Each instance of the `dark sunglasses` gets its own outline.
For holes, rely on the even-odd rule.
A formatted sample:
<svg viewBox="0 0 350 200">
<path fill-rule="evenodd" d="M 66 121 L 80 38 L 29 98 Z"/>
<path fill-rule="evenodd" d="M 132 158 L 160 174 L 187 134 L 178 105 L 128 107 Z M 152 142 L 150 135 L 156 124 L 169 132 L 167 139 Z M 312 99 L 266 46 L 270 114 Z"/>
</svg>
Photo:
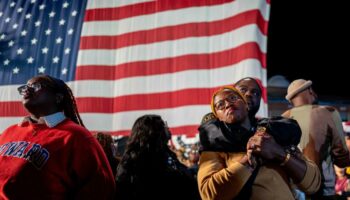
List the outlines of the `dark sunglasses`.
<svg viewBox="0 0 350 200">
<path fill-rule="evenodd" d="M 41 88 L 42 90 L 42 86 L 41 84 L 37 82 L 38 83 L 35 83 L 23 85 L 17 88 L 18 91 L 20 95 L 24 95 L 27 90 L 33 91 L 34 92 L 38 92 Z"/>
</svg>

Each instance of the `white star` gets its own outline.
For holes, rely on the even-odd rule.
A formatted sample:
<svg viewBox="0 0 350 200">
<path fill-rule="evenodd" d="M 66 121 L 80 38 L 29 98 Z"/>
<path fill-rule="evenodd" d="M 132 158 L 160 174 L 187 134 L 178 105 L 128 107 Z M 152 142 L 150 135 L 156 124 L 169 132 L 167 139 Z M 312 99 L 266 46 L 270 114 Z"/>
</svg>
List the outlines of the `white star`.
<svg viewBox="0 0 350 200">
<path fill-rule="evenodd" d="M 77 15 L 77 11 L 75 9 L 71 14 L 72 16 L 76 16 Z"/>
<path fill-rule="evenodd" d="M 52 31 L 50 30 L 52 29 L 47 29 L 45 32 L 46 35 L 50 35 Z"/>
<path fill-rule="evenodd" d="M 31 2 L 32 4 L 36 2 L 36 0 L 31 0 Z"/>
<path fill-rule="evenodd" d="M 71 29 L 69 29 L 68 34 L 71 35 L 72 35 L 74 31 L 71 27 Z"/>
<path fill-rule="evenodd" d="M 39 20 L 35 22 L 35 26 L 37 27 L 41 25 L 41 20 L 40 22 Z"/>
<path fill-rule="evenodd" d="M 9 47 L 12 47 L 14 45 L 14 41 L 11 40 L 8 44 Z"/>
<path fill-rule="evenodd" d="M 25 36 L 27 33 L 26 29 L 25 31 L 24 29 L 21 33 L 21 36 Z"/>
<path fill-rule="evenodd" d="M 24 50 L 22 48 L 18 48 L 20 49 L 17 49 L 17 53 L 18 55 L 22 54 Z"/>
<path fill-rule="evenodd" d="M 14 28 L 12 29 L 16 29 L 18 26 L 18 25 L 16 22 L 15 25 L 14 23 L 12 27 Z"/>
<path fill-rule="evenodd" d="M 0 12 L 0 17 L 4 16 L 3 15 L 3 12 Z"/>
<path fill-rule="evenodd" d="M 38 68 L 39 73 L 44 73 L 46 69 L 44 66 L 40 66 L 42 67 Z"/>
<path fill-rule="evenodd" d="M 41 4 L 39 7 L 39 10 L 42 10 L 46 7 L 45 4 Z"/>
<path fill-rule="evenodd" d="M 64 25 L 65 24 L 65 20 L 63 19 L 62 19 L 59 21 L 59 25 Z"/>
<path fill-rule="evenodd" d="M 49 13 L 49 17 L 51 18 L 54 17 L 56 13 L 52 11 Z"/>
<path fill-rule="evenodd" d="M 10 22 L 10 18 L 9 17 L 5 19 L 5 23 L 6 23 Z"/>
<path fill-rule="evenodd" d="M 57 45 L 58 44 L 62 44 L 61 43 L 63 39 L 60 37 L 59 36 L 56 40 Z"/>
<path fill-rule="evenodd" d="M 29 64 L 33 63 L 34 59 L 33 57 L 29 57 L 27 60 L 28 64 Z"/>
<path fill-rule="evenodd" d="M 14 7 L 15 6 L 15 2 L 12 2 L 10 5 L 10 7 Z"/>
<path fill-rule="evenodd" d="M 62 75 L 66 75 L 68 70 L 66 69 L 68 68 L 63 68 L 61 72 L 62 72 Z"/>
<path fill-rule="evenodd" d="M 17 10 L 18 13 L 21 13 L 23 10 L 23 8 L 19 7 Z"/>
<path fill-rule="evenodd" d="M 4 40 L 6 36 L 7 35 L 3 34 L 0 36 L 0 40 Z"/>
<path fill-rule="evenodd" d="M 53 59 L 53 63 L 58 63 L 59 61 L 59 57 L 55 56 Z"/>
<path fill-rule="evenodd" d="M 69 54 L 70 52 L 70 48 L 67 48 L 64 50 L 65 54 Z"/>
<path fill-rule="evenodd" d="M 63 8 L 67 8 L 69 5 L 68 1 L 67 3 L 66 1 L 63 5 Z"/>
<path fill-rule="evenodd" d="M 15 74 L 18 74 L 20 70 L 18 69 L 20 68 L 16 67 L 13 69 L 13 73 Z"/>
<path fill-rule="evenodd" d="M 47 54 L 49 49 L 46 47 L 42 49 L 42 53 L 45 54 Z"/>
<path fill-rule="evenodd" d="M 31 41 L 31 44 L 34 45 L 37 43 L 37 39 L 35 38 L 34 37 Z"/>
<path fill-rule="evenodd" d="M 5 64 L 3 65 L 8 65 L 10 62 L 11 61 L 7 59 L 3 62 Z"/>
<path fill-rule="evenodd" d="M 31 17 L 31 13 L 30 15 L 29 13 L 25 15 L 26 20 L 27 19 L 30 19 Z"/>
</svg>

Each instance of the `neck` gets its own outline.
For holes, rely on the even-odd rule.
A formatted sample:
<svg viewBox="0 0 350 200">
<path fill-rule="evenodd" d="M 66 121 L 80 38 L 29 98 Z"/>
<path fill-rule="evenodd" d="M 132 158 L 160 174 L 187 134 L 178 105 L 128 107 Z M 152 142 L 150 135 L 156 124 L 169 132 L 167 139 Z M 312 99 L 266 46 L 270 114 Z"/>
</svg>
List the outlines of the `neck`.
<svg viewBox="0 0 350 200">
<path fill-rule="evenodd" d="M 306 105 L 313 104 L 306 99 L 302 98 L 295 97 L 297 98 L 292 99 L 292 101 L 291 101 L 293 106 L 296 107 Z"/>
<path fill-rule="evenodd" d="M 32 109 L 31 111 L 31 109 L 27 109 L 28 113 L 29 112 L 32 119 L 39 119 L 41 117 L 47 116 L 53 114 L 57 112 L 59 112 L 59 110 L 55 109 L 50 109 L 44 110 L 46 111 Z"/>
</svg>

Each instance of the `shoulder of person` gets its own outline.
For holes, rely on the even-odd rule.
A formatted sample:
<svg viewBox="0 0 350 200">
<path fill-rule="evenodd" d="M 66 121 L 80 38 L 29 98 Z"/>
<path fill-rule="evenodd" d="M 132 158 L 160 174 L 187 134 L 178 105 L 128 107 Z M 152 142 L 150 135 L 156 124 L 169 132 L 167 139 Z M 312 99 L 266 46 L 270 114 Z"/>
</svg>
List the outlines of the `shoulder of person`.
<svg viewBox="0 0 350 200">
<path fill-rule="evenodd" d="M 291 109 L 286 110 L 283 114 L 282 112 L 281 116 L 286 117 L 290 117 L 291 113 Z"/>
<path fill-rule="evenodd" d="M 332 106 L 316 105 L 314 105 L 313 108 L 313 110 L 320 111 L 328 112 L 332 113 L 338 110 L 334 107 Z"/>
<path fill-rule="evenodd" d="M 214 113 L 210 112 L 211 113 L 208 113 L 202 117 L 201 124 L 201 125 L 205 123 L 214 119 L 216 119 L 216 115 L 215 117 Z"/>
<path fill-rule="evenodd" d="M 87 138 L 93 137 L 91 132 L 84 127 L 77 124 L 71 120 L 70 119 L 66 119 L 65 121 L 57 126 L 57 128 L 71 133 L 74 134 L 75 137 L 89 137 Z"/>
<path fill-rule="evenodd" d="M 19 132 L 23 132 L 24 129 L 27 129 L 27 127 L 19 124 L 15 124 L 13 125 L 12 125 L 5 129 L 2 133 L 0 131 L 0 134 L 1 138 L 8 137 L 6 136 L 11 137 L 11 135 L 16 134 L 18 134 Z"/>
</svg>

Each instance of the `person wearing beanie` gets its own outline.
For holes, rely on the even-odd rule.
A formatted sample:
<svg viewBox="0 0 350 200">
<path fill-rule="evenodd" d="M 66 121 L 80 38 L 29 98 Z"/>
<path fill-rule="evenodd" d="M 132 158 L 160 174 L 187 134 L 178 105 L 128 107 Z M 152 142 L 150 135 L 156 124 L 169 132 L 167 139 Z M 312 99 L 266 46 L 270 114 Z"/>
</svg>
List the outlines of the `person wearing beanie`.
<svg viewBox="0 0 350 200">
<path fill-rule="evenodd" d="M 309 197 L 309 198 L 317 200 L 334 199 L 335 195 L 335 174 L 333 164 L 337 165 L 339 167 L 345 167 L 350 165 L 350 161 L 349 152 L 345 144 L 344 137 L 340 115 L 334 107 L 317 105 L 317 95 L 312 88 L 312 80 L 297 79 L 290 84 L 287 90 L 286 99 L 291 103 L 293 107 L 282 114 L 282 116 L 292 118 L 298 121 L 302 131 L 302 135 L 301 140 L 298 146 L 302 151 L 304 155 L 315 162 L 318 166 L 322 174 L 323 179 L 321 187 L 317 193 Z"/>
<path fill-rule="evenodd" d="M 321 176 L 317 167 L 313 162 L 304 158 L 299 150 L 292 154 L 285 149 L 282 141 L 298 143 L 301 133 L 300 129 L 295 120 L 286 119 L 291 123 L 284 123 L 285 118 L 269 118 L 257 123 L 266 126 L 260 127 L 256 133 L 254 127 L 250 121 L 248 113 L 248 105 L 245 96 L 237 89 L 231 86 L 227 86 L 220 89 L 213 94 L 211 102 L 212 115 L 205 115 L 201 125 L 198 129 L 200 133 L 200 156 L 198 176 L 198 185 L 201 197 L 204 200 L 218 199 L 223 200 L 230 200 L 234 199 L 247 200 L 295 200 L 295 194 L 291 188 L 295 185 L 306 193 L 312 193 L 318 190 L 321 180 Z M 255 166 L 253 156 L 260 159 Z M 292 136 L 292 139 L 283 139 L 288 135 Z M 291 134 L 285 134 L 287 129 L 291 130 Z M 277 122 L 277 126 L 273 125 L 272 121 Z"/>
<path fill-rule="evenodd" d="M 256 115 L 259 110 L 262 94 L 262 87 L 260 83 L 254 78 L 250 77 L 244 77 L 232 85 L 244 96 L 244 97 L 248 105 L 248 116 L 252 125 L 256 125 L 257 121 Z M 215 118 L 215 115 L 212 113 L 207 113 L 207 114 L 203 116 L 203 120 L 205 121 L 212 118 Z"/>
</svg>

